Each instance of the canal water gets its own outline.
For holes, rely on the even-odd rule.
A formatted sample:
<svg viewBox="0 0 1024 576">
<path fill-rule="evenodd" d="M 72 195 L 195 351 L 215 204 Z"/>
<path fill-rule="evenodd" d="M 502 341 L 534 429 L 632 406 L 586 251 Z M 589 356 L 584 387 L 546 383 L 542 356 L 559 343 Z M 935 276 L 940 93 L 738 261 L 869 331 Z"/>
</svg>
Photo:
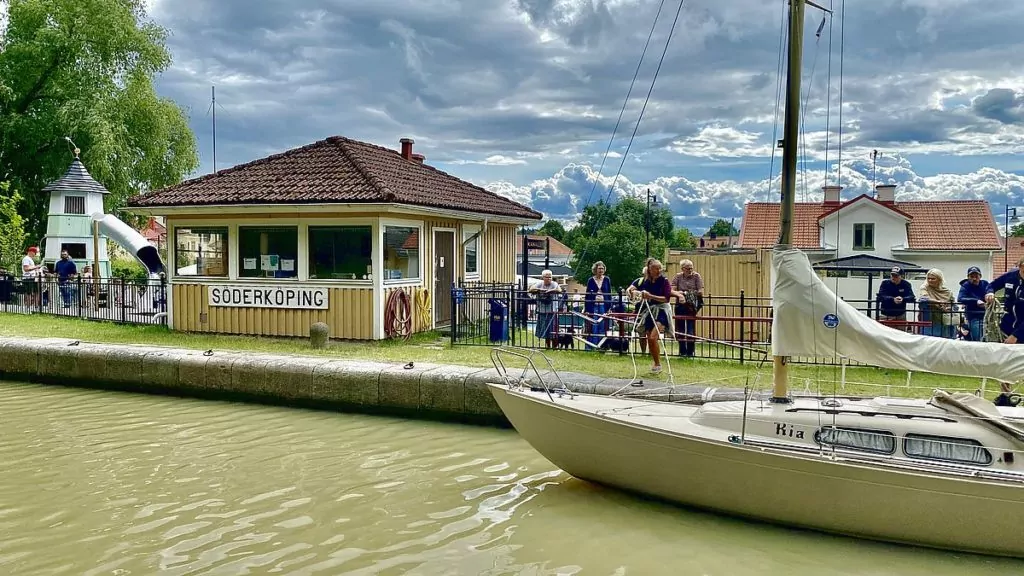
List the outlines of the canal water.
<svg viewBox="0 0 1024 576">
<path fill-rule="evenodd" d="M 0 575 L 290 574 L 533 575 L 945 575 L 1024 573 L 1024 563 L 867 542 L 740 521 L 636 498 L 567 477 L 529 447 L 514 431 L 365 416 L 0 382 Z"/>
</svg>

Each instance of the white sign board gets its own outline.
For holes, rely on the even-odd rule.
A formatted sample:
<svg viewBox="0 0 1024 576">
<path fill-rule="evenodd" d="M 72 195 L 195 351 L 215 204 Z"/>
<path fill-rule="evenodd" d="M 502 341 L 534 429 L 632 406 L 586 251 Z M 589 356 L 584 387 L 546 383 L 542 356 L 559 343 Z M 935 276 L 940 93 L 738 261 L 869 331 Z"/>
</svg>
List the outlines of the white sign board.
<svg viewBox="0 0 1024 576">
<path fill-rule="evenodd" d="M 208 290 L 208 304 L 212 307 L 247 307 L 289 309 L 328 309 L 329 300 L 327 288 L 319 288 L 295 286 L 209 285 Z"/>
</svg>

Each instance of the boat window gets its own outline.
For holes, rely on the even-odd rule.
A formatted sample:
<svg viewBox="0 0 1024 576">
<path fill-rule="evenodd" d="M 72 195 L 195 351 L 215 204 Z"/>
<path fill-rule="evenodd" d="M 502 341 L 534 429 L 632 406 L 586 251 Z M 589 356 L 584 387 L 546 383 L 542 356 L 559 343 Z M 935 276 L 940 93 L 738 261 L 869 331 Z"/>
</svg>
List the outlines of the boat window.
<svg viewBox="0 0 1024 576">
<path fill-rule="evenodd" d="M 980 442 L 971 439 L 913 434 L 907 434 L 904 438 L 904 452 L 908 457 L 987 465 L 992 463 L 992 455 Z"/>
<path fill-rule="evenodd" d="M 880 430 L 825 426 L 815 433 L 815 440 L 820 444 L 840 448 L 845 448 L 884 454 L 894 454 L 896 446 L 896 438 L 891 432 Z"/>
</svg>

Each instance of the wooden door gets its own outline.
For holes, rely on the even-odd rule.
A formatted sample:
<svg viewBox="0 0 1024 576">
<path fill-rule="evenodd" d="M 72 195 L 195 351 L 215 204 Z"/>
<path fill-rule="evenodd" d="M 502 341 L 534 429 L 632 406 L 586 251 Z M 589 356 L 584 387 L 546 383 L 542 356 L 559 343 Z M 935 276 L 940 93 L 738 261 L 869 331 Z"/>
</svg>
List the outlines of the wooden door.
<svg viewBox="0 0 1024 576">
<path fill-rule="evenodd" d="M 434 300 L 433 305 L 435 326 L 441 327 L 450 325 L 452 320 L 451 289 L 455 276 L 455 232 L 446 230 L 435 230 L 433 239 L 434 245 L 433 255 L 434 259 Z"/>
</svg>

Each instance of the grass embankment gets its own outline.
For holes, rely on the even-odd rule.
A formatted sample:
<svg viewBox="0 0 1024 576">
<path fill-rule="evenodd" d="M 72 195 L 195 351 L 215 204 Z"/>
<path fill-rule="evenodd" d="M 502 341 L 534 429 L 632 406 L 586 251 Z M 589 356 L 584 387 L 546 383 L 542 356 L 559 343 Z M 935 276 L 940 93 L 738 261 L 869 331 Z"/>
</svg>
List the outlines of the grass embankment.
<svg viewBox="0 0 1024 576">
<path fill-rule="evenodd" d="M 320 356 L 405 363 L 409 361 L 484 367 L 491 367 L 490 346 L 451 346 L 450 342 L 434 333 L 418 334 L 408 341 L 360 342 L 333 342 L 324 350 L 312 350 L 307 339 L 297 339 L 197 334 L 175 332 L 161 326 L 134 326 L 41 315 L 0 314 L 0 337 L 54 337 L 78 339 L 86 342 L 167 346 L 204 350 L 211 349 Z M 807 390 L 823 394 L 927 396 L 933 388 L 975 390 L 982 384 L 979 379 L 950 377 L 914 372 L 908 389 L 907 372 L 863 367 L 847 367 L 845 391 L 839 387 L 841 368 L 834 366 L 790 365 L 790 389 L 798 393 Z M 670 364 L 677 384 L 705 384 L 714 386 L 743 388 L 745 383 L 756 389 L 767 390 L 771 385 L 771 363 L 748 362 L 744 364 L 727 360 L 682 359 L 673 357 Z M 569 371 L 608 377 L 630 378 L 634 372 L 630 356 L 576 351 L 552 351 L 548 354 L 558 372 Z M 669 381 L 666 373 L 656 376 L 649 374 L 650 358 L 636 355 L 639 377 L 649 384 L 655 381 Z M 989 381 L 987 397 L 992 398 L 997 393 L 998 385 Z"/>
</svg>

